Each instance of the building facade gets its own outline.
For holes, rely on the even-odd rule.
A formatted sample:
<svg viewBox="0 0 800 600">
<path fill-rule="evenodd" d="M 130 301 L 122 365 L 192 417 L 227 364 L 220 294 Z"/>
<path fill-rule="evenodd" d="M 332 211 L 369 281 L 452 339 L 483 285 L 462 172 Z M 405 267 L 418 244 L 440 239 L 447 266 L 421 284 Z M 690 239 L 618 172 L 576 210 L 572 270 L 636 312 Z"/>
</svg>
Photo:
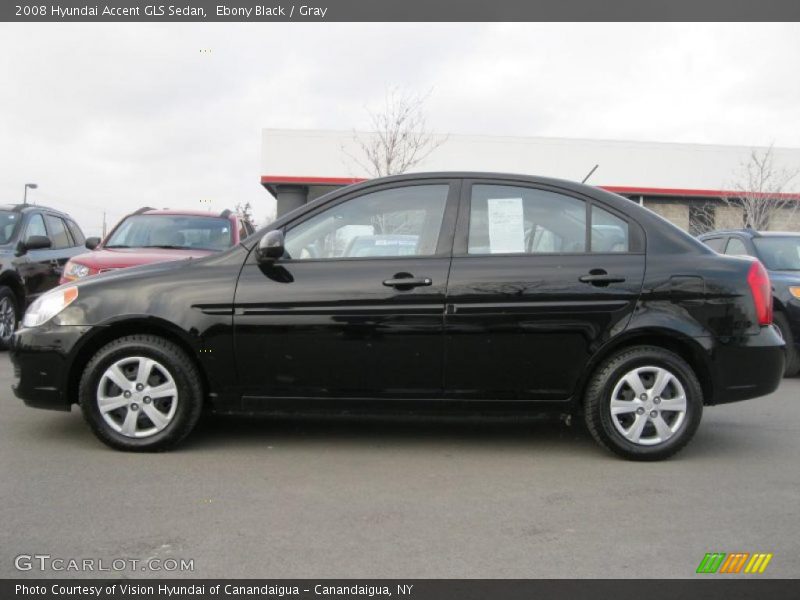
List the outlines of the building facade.
<svg viewBox="0 0 800 600">
<path fill-rule="evenodd" d="M 721 199 L 737 195 L 731 189 L 737 170 L 748 161 L 753 147 L 531 137 L 513 137 L 449 135 L 438 138 L 441 144 L 412 171 L 485 171 L 528 174 L 581 181 L 597 165 L 587 182 L 627 197 L 660 214 L 680 227 L 694 234 L 713 229 L 741 227 L 745 225 L 742 210 Z M 359 143 L 375 133 L 344 131 L 264 129 L 262 135 L 262 159 L 261 184 L 276 198 L 278 217 L 336 188 L 369 178 L 370 174 L 364 166 Z M 800 170 L 800 149 L 773 148 L 773 159 L 776 169 Z M 769 229 L 800 230 L 800 212 L 784 208 L 784 214 L 773 215 Z M 800 196 L 791 190 L 786 196 Z"/>
</svg>

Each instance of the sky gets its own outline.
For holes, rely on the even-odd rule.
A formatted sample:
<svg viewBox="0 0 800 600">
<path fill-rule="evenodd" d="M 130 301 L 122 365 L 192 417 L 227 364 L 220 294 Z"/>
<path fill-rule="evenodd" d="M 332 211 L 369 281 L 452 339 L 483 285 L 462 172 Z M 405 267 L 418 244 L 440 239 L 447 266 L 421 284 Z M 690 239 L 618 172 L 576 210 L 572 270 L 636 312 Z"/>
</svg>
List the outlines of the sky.
<svg viewBox="0 0 800 600">
<path fill-rule="evenodd" d="M 369 125 L 369 109 L 379 109 L 390 87 L 412 94 L 430 94 L 426 106 L 429 128 L 439 133 L 570 137 L 715 144 L 800 146 L 800 24 L 312 24 L 290 23 L 125 24 L 1 23 L 0 28 L 0 204 L 21 202 L 25 182 L 37 183 L 28 200 L 70 212 L 88 235 L 99 235 L 105 215 L 109 228 L 127 213 L 142 206 L 222 210 L 249 201 L 259 225 L 275 212 L 275 201 L 259 183 L 262 128 L 364 129 Z"/>
</svg>

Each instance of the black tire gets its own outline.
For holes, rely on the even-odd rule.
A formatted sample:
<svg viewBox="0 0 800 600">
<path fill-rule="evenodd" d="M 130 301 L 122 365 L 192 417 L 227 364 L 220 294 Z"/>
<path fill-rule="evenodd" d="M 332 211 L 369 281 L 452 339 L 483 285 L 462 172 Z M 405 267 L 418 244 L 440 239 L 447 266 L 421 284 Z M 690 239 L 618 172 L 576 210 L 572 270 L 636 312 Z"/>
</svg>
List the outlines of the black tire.
<svg viewBox="0 0 800 600">
<path fill-rule="evenodd" d="M 652 346 L 636 346 L 619 352 L 602 363 L 593 374 L 586 391 L 584 408 L 586 425 L 592 435 L 602 446 L 627 459 L 645 461 L 653 461 L 668 458 L 680 450 L 691 440 L 701 421 L 703 406 L 702 389 L 694 371 L 681 357 L 663 348 Z M 652 433 L 649 439 L 656 438 L 652 445 L 635 443 L 628 439 L 618 430 L 611 412 L 612 395 L 617 385 L 622 386 L 618 392 L 631 394 L 633 390 L 622 383 L 623 377 L 635 369 L 643 367 L 663 369 L 673 376 L 682 387 L 686 401 L 682 420 L 678 420 L 678 413 L 665 410 L 660 414 L 658 410 L 650 414 L 660 415 L 662 420 L 671 419 L 676 429 L 666 441 L 659 441 L 654 422 L 646 423 L 644 431 Z M 647 403 L 651 410 L 660 408 L 651 398 Z M 636 413 L 626 413 L 624 418 L 638 419 Z M 655 388 L 654 384 L 644 390 L 649 394 Z M 657 398 L 658 402 L 666 404 L 670 401 Z M 670 383 L 670 390 L 676 389 L 676 384 Z M 646 421 L 648 408 L 643 407 Z M 648 371 L 642 370 L 646 378 Z"/>
<path fill-rule="evenodd" d="M 79 386 L 79 401 L 85 419 L 96 436 L 107 445 L 118 450 L 145 452 L 164 451 L 174 446 L 185 438 L 194 428 L 201 414 L 203 405 L 203 394 L 200 375 L 195 365 L 185 352 L 172 342 L 153 335 L 129 335 L 111 342 L 100 349 L 89 362 L 83 372 Z M 177 403 L 170 421 L 163 429 L 145 437 L 130 437 L 114 429 L 102 415 L 98 403 L 98 389 L 104 374 L 113 364 L 126 359 L 133 361 L 133 357 L 143 357 L 157 362 L 156 377 L 165 371 L 172 377 L 177 394 L 166 401 Z M 140 418 L 135 427 L 142 422 L 156 426 L 146 415 Z M 156 401 L 144 397 L 139 403 L 152 402 L 155 409 Z M 134 409 L 145 413 L 145 407 L 131 404 Z M 131 407 L 119 408 L 127 414 Z"/>
<path fill-rule="evenodd" d="M 17 298 L 12 289 L 6 286 L 0 286 L 0 350 L 5 350 L 9 348 L 12 336 L 18 325 L 20 316 L 20 312 Z"/>
<path fill-rule="evenodd" d="M 800 354 L 798 352 L 788 319 L 784 313 L 776 311 L 773 316 L 773 322 L 780 332 L 786 345 L 785 350 L 785 362 L 784 377 L 789 377 L 797 375 L 800 370 Z"/>
</svg>

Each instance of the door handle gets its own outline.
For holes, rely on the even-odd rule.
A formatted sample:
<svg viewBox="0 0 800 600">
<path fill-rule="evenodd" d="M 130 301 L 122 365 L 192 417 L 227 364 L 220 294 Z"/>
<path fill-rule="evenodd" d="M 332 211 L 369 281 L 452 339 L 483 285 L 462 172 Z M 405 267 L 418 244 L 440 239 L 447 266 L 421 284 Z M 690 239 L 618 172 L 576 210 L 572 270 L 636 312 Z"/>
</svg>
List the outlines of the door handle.
<svg viewBox="0 0 800 600">
<path fill-rule="evenodd" d="M 589 274 L 579 277 L 579 281 L 597 286 L 606 286 L 612 283 L 621 283 L 627 280 L 623 277 L 609 275 L 604 269 L 592 269 Z"/>
<path fill-rule="evenodd" d="M 400 289 L 406 288 L 409 289 L 416 287 L 428 286 L 432 285 L 432 279 L 426 277 L 422 278 L 404 277 L 396 277 L 382 281 L 383 285 L 389 287 L 394 287 Z"/>
</svg>

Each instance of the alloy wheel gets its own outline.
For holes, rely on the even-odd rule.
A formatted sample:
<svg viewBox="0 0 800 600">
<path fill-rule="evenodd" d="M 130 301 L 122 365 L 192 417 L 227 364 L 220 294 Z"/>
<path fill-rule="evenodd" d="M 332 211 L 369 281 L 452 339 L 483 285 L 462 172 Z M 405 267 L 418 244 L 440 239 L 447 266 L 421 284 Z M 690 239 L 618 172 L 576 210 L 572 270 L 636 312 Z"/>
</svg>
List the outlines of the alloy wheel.
<svg viewBox="0 0 800 600">
<path fill-rule="evenodd" d="M 665 368 L 656 366 L 645 366 L 636 368 L 624 374 L 616 384 L 611 395 L 610 404 L 611 419 L 616 430 L 629 441 L 637 445 L 652 446 L 666 442 L 678 432 L 685 421 L 687 410 L 687 401 L 685 389 L 678 377 Z"/>
<path fill-rule="evenodd" d="M 96 400 L 98 408 L 105 422 L 115 431 L 127 437 L 142 438 L 154 435 L 165 429 L 174 418 L 178 404 L 178 390 L 174 379 L 166 367 L 157 361 L 144 356 L 134 356 L 121 359 L 108 366 L 100 378 L 96 392 Z"/>
<path fill-rule="evenodd" d="M 0 301 L 0 339 L 6 340 L 9 339 L 14 332 L 16 327 L 16 314 L 15 309 L 11 301 L 8 297 L 3 297 Z"/>
</svg>

